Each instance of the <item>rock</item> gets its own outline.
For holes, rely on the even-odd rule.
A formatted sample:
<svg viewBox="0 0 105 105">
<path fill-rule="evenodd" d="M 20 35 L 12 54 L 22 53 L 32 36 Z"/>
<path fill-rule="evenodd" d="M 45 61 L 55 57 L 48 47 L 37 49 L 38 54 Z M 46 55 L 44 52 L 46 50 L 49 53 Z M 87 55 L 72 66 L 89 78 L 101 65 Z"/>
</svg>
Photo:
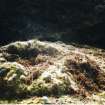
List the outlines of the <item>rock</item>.
<svg viewBox="0 0 105 105">
<path fill-rule="evenodd" d="M 23 89 L 25 89 L 25 85 L 21 82 L 20 77 L 22 75 L 26 76 L 26 72 L 25 68 L 21 65 L 15 62 L 11 63 L 12 62 L 8 62 L 6 63 L 0 64 L 0 78 L 2 78 L 2 81 L 0 82 L 1 84 L 0 89 L 1 87 L 2 89 L 2 84 L 4 89 L 5 89 L 5 92 L 1 95 L 4 95 L 6 91 L 7 92 L 10 93 L 8 95 L 16 94 L 25 93 L 26 90 Z M 11 94 L 10 92 L 12 88 L 13 92 Z M 0 90 L 0 92 L 1 91 L 3 90 Z"/>
<path fill-rule="evenodd" d="M 56 95 L 61 95 L 65 94 L 70 95 L 81 95 L 85 97 L 94 93 L 94 92 L 103 91 L 105 88 L 104 89 L 105 81 L 104 83 L 105 77 L 105 72 L 99 66 L 93 57 L 87 55 L 83 52 L 82 51 L 82 47 L 81 50 L 80 50 L 75 47 L 60 43 L 54 43 L 35 40 L 31 40 L 22 42 L 21 41 L 9 44 L 5 46 L 2 46 L 1 49 L 2 49 L 0 53 L 5 60 L 5 62 L 0 62 L 0 92 L 3 92 L 4 97 L 8 92 L 8 97 L 9 95 L 14 96 L 12 95 L 19 96 L 26 95 L 26 94 L 34 96 Z M 8 59 L 8 55 L 12 56 L 13 54 L 18 55 L 19 59 L 12 59 L 12 61 Z M 3 56 L 2 53 L 6 52 Z M 11 90 L 13 90 L 12 94 Z M 72 47 L 73 49 L 70 48 Z"/>
<path fill-rule="evenodd" d="M 1 68 L 0 71 L 0 77 L 3 77 L 7 74 L 8 70 L 4 68 Z"/>
<path fill-rule="evenodd" d="M 49 72 L 44 72 L 42 75 L 43 80 L 47 83 L 50 82 L 51 82 L 51 74 L 47 73 Z"/>
<path fill-rule="evenodd" d="M 57 49 L 57 48 L 51 45 L 49 46 L 47 42 L 45 43 L 41 42 L 37 40 L 29 40 L 31 41 L 24 42 L 20 42 L 18 41 L 14 43 L 12 43 L 8 45 L 2 47 L 1 50 L 5 52 L 5 49 L 7 53 L 6 54 L 4 57 L 9 60 L 8 58 L 11 57 L 9 58 L 15 57 L 15 59 L 13 59 L 14 61 L 17 57 L 18 60 L 20 58 L 18 57 L 23 58 L 30 58 L 34 56 L 36 57 L 39 53 L 46 54 L 47 56 L 47 54 L 52 56 L 56 55 L 60 53 Z"/>
<path fill-rule="evenodd" d="M 47 96 L 43 96 L 41 100 L 41 101 L 45 104 L 49 103 L 49 100 Z"/>
</svg>

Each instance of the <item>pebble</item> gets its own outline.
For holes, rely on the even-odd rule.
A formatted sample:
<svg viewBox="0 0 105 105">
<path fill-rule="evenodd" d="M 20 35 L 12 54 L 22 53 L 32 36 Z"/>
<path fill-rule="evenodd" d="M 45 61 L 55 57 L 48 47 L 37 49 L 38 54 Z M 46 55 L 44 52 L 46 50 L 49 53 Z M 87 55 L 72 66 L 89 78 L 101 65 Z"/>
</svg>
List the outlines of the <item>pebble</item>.
<svg viewBox="0 0 105 105">
<path fill-rule="evenodd" d="M 41 100 L 42 102 L 47 103 L 49 102 L 49 100 L 47 96 L 43 96 Z"/>
</svg>

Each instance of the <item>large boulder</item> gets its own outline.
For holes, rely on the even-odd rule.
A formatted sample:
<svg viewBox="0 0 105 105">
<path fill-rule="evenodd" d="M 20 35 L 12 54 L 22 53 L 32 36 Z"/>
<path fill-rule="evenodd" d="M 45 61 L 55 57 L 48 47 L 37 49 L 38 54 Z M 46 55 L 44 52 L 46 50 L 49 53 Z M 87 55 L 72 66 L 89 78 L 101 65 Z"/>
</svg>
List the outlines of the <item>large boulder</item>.
<svg viewBox="0 0 105 105">
<path fill-rule="evenodd" d="M 7 96 L 23 96 L 32 95 L 36 96 L 49 95 L 61 95 L 65 94 L 69 95 L 73 94 L 74 95 L 81 95 L 85 96 L 93 94 L 95 92 L 97 92 L 105 90 L 105 70 L 100 67 L 100 65 L 96 63 L 95 59 L 92 58 L 92 54 L 91 56 L 86 55 L 82 50 L 75 47 L 74 46 L 66 45 L 63 43 L 58 43 L 43 42 L 36 40 L 32 40 L 28 41 L 20 42 L 15 42 L 7 45 L 0 48 L 0 53 L 2 60 L 0 60 L 0 92 L 0 96 L 6 97 Z"/>
</svg>

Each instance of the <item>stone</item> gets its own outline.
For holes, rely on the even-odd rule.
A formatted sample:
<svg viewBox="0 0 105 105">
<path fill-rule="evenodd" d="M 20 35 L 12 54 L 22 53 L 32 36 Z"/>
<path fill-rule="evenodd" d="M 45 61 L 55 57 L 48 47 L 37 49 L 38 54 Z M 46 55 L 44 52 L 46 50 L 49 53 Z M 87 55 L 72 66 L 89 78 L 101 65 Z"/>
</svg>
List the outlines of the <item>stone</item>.
<svg viewBox="0 0 105 105">
<path fill-rule="evenodd" d="M 44 104 L 46 104 L 50 101 L 49 100 L 47 96 L 43 96 L 41 100 Z"/>
<path fill-rule="evenodd" d="M 23 41 L 25 42 L 18 41 L 1 47 L 1 52 L 0 52 L 2 56 L 5 60 L 4 62 L 0 61 L 0 92 L 3 92 L 4 97 L 8 92 L 8 95 L 22 96 L 29 95 L 35 96 L 60 95 L 65 95 L 63 94 L 70 95 L 83 95 L 81 96 L 86 97 L 89 95 L 93 94 L 94 92 L 103 91 L 105 88 L 104 89 L 105 81 L 104 83 L 105 78 L 105 74 L 104 72 L 97 63 L 95 59 L 89 55 L 89 56 L 82 52 L 82 48 L 77 49 L 75 46 L 73 49 L 70 48 L 74 46 L 71 46 L 60 43 L 55 43 L 47 42 L 36 40 L 31 40 L 27 41 Z M 8 59 L 8 56 L 2 55 L 4 52 L 11 57 L 13 54 L 18 55 L 19 58 L 11 60 Z M 13 90 L 12 94 L 11 90 Z M 5 90 L 2 89 L 5 88 Z"/>
</svg>

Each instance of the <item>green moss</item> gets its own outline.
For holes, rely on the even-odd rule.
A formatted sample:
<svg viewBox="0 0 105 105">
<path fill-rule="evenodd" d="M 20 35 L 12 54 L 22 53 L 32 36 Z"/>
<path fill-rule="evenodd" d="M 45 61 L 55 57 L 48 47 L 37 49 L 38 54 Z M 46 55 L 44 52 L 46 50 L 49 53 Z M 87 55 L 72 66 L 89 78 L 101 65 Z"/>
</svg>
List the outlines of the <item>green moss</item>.
<svg viewBox="0 0 105 105">
<path fill-rule="evenodd" d="M 38 96 L 47 95 L 49 93 L 48 89 L 47 85 L 46 87 L 43 83 L 33 83 L 28 89 L 31 95 L 40 95 Z"/>
</svg>

